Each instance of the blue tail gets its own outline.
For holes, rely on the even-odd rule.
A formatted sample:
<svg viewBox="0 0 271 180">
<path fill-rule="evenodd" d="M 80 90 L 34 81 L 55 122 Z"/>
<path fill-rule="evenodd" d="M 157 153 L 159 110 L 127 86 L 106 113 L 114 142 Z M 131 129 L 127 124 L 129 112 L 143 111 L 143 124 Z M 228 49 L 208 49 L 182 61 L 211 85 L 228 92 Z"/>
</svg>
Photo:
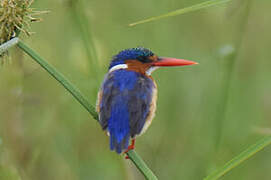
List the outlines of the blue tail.
<svg viewBox="0 0 271 180">
<path fill-rule="evenodd" d="M 117 140 L 118 139 L 113 136 L 110 136 L 110 148 L 112 151 L 116 151 L 119 155 L 124 149 L 125 151 L 128 147 L 129 143 L 130 135 L 128 135 L 124 137 L 121 141 L 122 142 L 118 142 Z"/>
<path fill-rule="evenodd" d="M 126 104 L 122 97 L 117 97 L 111 107 L 111 114 L 110 118 L 108 122 L 108 130 L 110 134 L 110 150 L 115 151 L 120 154 L 122 151 L 127 149 L 129 144 L 130 134 L 129 116 L 129 112 Z"/>
</svg>

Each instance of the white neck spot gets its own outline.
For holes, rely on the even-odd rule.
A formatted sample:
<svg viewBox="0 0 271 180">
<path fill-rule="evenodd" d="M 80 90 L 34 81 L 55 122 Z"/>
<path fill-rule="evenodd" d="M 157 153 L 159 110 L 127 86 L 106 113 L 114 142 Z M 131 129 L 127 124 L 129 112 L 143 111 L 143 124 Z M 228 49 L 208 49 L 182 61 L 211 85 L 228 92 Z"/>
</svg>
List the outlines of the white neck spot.
<svg viewBox="0 0 271 180">
<path fill-rule="evenodd" d="M 120 64 L 116 65 L 110 68 L 109 73 L 114 71 L 117 70 L 122 69 L 126 69 L 129 67 L 125 64 Z"/>
</svg>

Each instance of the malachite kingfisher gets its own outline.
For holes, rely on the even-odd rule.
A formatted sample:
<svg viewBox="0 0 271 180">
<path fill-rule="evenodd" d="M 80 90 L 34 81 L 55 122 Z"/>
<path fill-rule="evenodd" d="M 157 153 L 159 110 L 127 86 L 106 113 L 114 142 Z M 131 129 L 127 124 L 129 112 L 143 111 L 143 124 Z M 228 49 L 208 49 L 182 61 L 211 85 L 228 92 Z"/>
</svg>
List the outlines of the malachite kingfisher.
<svg viewBox="0 0 271 180">
<path fill-rule="evenodd" d="M 151 76 L 151 73 L 159 67 L 174 66 L 180 66 L 197 64 L 196 62 L 180 59 L 161 57 L 156 56 L 153 52 L 148 49 L 141 47 L 136 48 L 126 49 L 114 56 L 110 64 L 108 73 L 106 75 L 99 92 L 96 109 L 99 115 L 99 122 L 103 130 L 105 130 L 110 138 L 110 149 L 119 153 L 126 152 L 134 148 L 135 142 L 135 138 L 145 132 L 151 123 L 155 115 L 157 95 L 157 86 L 154 80 Z M 130 139 L 132 140 L 130 147 L 129 145 Z"/>
</svg>

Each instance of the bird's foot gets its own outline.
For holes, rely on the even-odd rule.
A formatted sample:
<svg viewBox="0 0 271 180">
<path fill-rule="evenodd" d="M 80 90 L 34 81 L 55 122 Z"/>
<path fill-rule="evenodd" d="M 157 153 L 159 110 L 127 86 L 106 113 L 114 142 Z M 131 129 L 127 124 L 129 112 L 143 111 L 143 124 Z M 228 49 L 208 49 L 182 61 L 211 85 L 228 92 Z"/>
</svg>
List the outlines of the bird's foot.
<svg viewBox="0 0 271 180">
<path fill-rule="evenodd" d="M 132 139 L 132 141 L 131 146 L 130 144 L 125 152 L 124 151 L 125 154 L 129 151 L 134 149 L 135 147 L 135 139 Z M 127 155 L 126 154 L 125 159 L 129 159 L 129 156 Z"/>
</svg>

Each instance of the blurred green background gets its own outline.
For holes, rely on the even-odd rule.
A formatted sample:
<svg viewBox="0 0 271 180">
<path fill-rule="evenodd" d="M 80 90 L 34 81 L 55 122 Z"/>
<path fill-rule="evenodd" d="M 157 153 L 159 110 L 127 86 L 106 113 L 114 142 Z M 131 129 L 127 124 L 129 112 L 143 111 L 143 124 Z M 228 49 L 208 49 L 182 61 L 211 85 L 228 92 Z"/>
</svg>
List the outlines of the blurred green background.
<svg viewBox="0 0 271 180">
<path fill-rule="evenodd" d="M 50 10 L 49 14 L 43 16 L 44 22 L 32 24 L 32 31 L 37 32 L 32 36 L 23 40 L 52 64 L 82 91 L 94 106 L 96 99 L 96 95 L 112 56 L 125 48 L 141 46 L 149 48 L 158 55 L 194 60 L 200 63 L 196 66 L 177 68 L 161 68 L 152 74 L 158 85 L 159 92 L 157 113 L 152 125 L 146 133 L 137 139 L 136 150 L 160 179 L 201 179 L 255 142 L 263 136 L 271 133 L 271 92 L 271 60 L 271 33 L 271 1 L 267 0 L 240 0 L 190 13 L 128 28 L 128 24 L 148 17 L 155 16 L 202 2 L 204 0 L 139 0 L 135 1 L 107 0 L 48 0 L 37 1 L 32 5 L 38 10 Z M 0 179 L 7 180 L 27 179 L 52 180 L 117 179 L 145 179 L 129 161 L 109 150 L 108 138 L 97 123 L 80 104 L 37 64 L 20 50 L 14 48 L 10 51 L 11 61 L 0 67 Z M 271 179 L 271 148 L 268 147 L 224 176 L 223 180 L 252 180 L 256 179 L 267 180 Z"/>
</svg>

